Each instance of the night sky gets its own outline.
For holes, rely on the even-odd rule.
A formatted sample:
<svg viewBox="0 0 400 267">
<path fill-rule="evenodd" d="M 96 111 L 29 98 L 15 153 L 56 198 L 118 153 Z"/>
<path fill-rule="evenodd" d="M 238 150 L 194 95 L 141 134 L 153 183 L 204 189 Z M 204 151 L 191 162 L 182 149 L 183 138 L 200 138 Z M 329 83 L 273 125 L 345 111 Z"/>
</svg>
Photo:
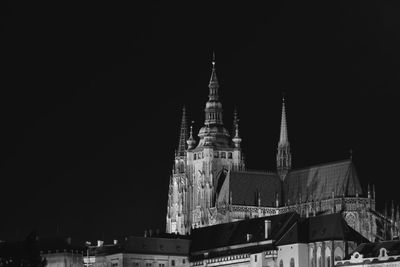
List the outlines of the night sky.
<svg viewBox="0 0 400 267">
<path fill-rule="evenodd" d="M 169 179 L 178 138 L 182 106 L 186 105 L 190 121 L 194 120 L 196 132 L 204 121 L 204 108 L 208 93 L 212 50 L 216 52 L 216 64 L 226 128 L 231 129 L 233 108 L 238 107 L 242 145 L 248 169 L 273 170 L 279 133 L 282 93 L 286 95 L 288 128 L 294 168 L 349 158 L 351 148 L 359 177 L 365 189 L 368 182 L 376 184 L 378 208 L 393 199 L 400 205 L 398 181 L 400 137 L 399 123 L 400 67 L 400 3 L 396 1 L 338 1 L 331 3 L 316 1 L 264 1 L 263 5 L 242 5 L 211 2 L 187 3 L 156 3 L 141 5 L 96 1 L 77 2 L 65 1 L 31 2 L 2 1 L 1 6 L 1 54 L 0 63 L 2 154 L 0 173 L 1 184 L 0 203 L 0 240 L 22 239 L 34 228 L 42 236 L 69 236 L 82 240 L 110 239 L 133 235 L 141 235 L 145 229 L 164 229 Z"/>
</svg>

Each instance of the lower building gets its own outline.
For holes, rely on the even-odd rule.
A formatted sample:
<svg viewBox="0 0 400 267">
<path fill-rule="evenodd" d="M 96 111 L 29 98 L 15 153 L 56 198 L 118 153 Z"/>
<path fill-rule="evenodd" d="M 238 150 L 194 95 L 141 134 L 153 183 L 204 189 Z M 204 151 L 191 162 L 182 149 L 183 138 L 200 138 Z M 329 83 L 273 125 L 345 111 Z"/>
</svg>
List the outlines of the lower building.
<svg viewBox="0 0 400 267">
<path fill-rule="evenodd" d="M 189 267 L 189 249 L 190 239 L 152 237 L 130 237 L 120 243 L 115 242 L 112 244 L 103 244 L 102 242 L 98 242 L 98 246 L 94 247 L 91 247 L 89 254 L 90 265 L 96 267 L 122 267 L 127 266 L 132 267 Z M 88 262 L 87 255 L 84 262 Z"/>
<path fill-rule="evenodd" d="M 334 261 L 343 259 L 355 250 L 357 245 L 369 241 L 347 224 L 340 213 L 303 218 L 299 214 L 292 212 L 283 214 L 244 220 L 201 228 L 193 229 L 192 234 L 192 242 L 189 256 L 192 266 L 224 266 L 281 267 L 329 267 L 334 266 Z"/>
</svg>

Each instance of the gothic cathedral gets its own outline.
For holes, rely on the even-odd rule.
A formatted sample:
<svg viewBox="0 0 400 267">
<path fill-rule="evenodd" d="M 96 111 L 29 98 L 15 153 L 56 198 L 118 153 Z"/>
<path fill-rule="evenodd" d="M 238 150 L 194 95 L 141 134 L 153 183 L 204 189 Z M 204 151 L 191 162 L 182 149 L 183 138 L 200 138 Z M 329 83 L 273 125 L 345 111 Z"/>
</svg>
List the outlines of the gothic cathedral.
<svg viewBox="0 0 400 267">
<path fill-rule="evenodd" d="M 398 206 L 396 213 L 393 204 L 390 217 L 386 209 L 383 214 L 375 210 L 375 189 L 368 186 L 367 192 L 363 192 L 353 163 L 350 159 L 297 169 L 291 169 L 291 155 L 287 127 L 285 103 L 283 98 L 280 134 L 276 157 L 277 169 L 273 171 L 247 171 L 241 149 L 241 141 L 236 110 L 234 114 L 233 133 L 231 137 L 223 122 L 223 111 L 218 92 L 219 86 L 214 59 L 213 58 L 208 100 L 205 107 L 205 121 L 198 133 L 198 142 L 193 135 L 193 127 L 188 131 L 185 107 L 183 110 L 179 143 L 175 156 L 173 171 L 170 180 L 166 221 L 166 229 L 167 233 L 190 234 L 191 229 L 216 224 L 295 211 L 304 217 L 333 213 L 341 213 L 349 225 L 371 241 L 388 239 L 398 236 L 398 226 L 400 222 L 400 214 Z"/>
</svg>

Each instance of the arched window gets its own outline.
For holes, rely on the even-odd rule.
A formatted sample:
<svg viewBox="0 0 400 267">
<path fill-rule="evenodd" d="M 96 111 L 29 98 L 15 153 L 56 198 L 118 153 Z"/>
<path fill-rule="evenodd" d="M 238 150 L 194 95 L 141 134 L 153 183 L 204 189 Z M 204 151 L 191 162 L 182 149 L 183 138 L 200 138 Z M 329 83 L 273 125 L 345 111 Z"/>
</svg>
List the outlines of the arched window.
<svg viewBox="0 0 400 267">
<path fill-rule="evenodd" d="M 221 158 L 226 158 L 226 153 L 225 152 L 221 152 Z"/>
<path fill-rule="evenodd" d="M 317 253 L 316 257 L 317 261 L 317 267 L 322 267 L 321 251 L 321 247 L 318 247 L 317 249 Z"/>
<path fill-rule="evenodd" d="M 343 251 L 340 247 L 336 247 L 334 251 L 334 260 L 336 261 L 340 261 L 342 258 L 344 253 L 343 252 Z"/>
<path fill-rule="evenodd" d="M 194 154 L 194 160 L 196 160 L 197 154 Z"/>
<path fill-rule="evenodd" d="M 281 258 L 279 265 L 279 267 L 283 267 L 283 260 Z"/>
<path fill-rule="evenodd" d="M 294 258 L 291 258 L 290 263 L 290 267 L 295 267 L 295 263 Z"/>
<path fill-rule="evenodd" d="M 325 251 L 325 267 L 331 267 L 331 259 L 330 254 L 331 256 L 331 251 L 330 247 L 326 246 Z"/>
</svg>

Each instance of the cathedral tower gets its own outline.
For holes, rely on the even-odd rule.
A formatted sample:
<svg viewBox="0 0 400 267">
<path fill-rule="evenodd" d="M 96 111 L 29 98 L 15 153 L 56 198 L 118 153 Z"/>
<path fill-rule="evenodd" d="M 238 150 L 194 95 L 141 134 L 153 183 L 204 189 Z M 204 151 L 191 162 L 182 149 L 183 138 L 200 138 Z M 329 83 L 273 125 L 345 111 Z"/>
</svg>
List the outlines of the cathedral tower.
<svg viewBox="0 0 400 267">
<path fill-rule="evenodd" d="M 191 126 L 189 139 L 186 135 L 186 124 L 182 118 L 181 135 L 175 162 L 175 171 L 171 178 L 166 231 L 170 233 L 176 232 L 182 234 L 190 233 L 190 229 L 215 224 L 217 211 L 216 208 L 216 191 L 220 174 L 232 170 L 242 170 L 244 167 L 240 146 L 241 140 L 237 120 L 235 120 L 235 135 L 232 139 L 223 123 L 223 112 L 222 105 L 219 99 L 219 83 L 217 78 L 215 56 L 213 56 L 208 99 L 205 106 L 205 119 L 204 124 L 200 129 L 198 133 L 198 143 L 193 136 L 193 127 Z M 187 145 L 187 150 L 182 148 L 184 147 L 183 138 Z M 181 166 L 181 160 L 185 161 Z M 182 154 L 182 149 L 186 152 Z"/>
<path fill-rule="evenodd" d="M 286 117 L 285 104 L 285 100 L 283 97 L 282 104 L 281 126 L 280 133 L 280 137 L 278 145 L 277 160 L 277 170 L 280 177 L 282 181 L 284 180 L 288 172 L 290 171 L 291 167 L 291 160 L 290 145 L 288 140 L 287 127 Z"/>
</svg>

